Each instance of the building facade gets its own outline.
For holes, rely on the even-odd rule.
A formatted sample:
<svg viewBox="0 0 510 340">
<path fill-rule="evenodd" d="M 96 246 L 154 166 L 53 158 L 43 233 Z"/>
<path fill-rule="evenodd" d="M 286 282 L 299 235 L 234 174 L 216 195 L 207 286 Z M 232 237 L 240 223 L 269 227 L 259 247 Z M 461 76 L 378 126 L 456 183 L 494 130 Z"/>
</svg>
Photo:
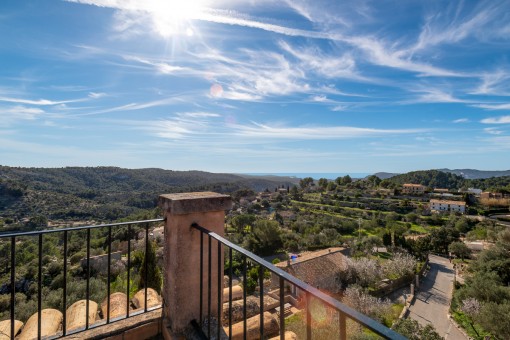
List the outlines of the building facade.
<svg viewBox="0 0 510 340">
<path fill-rule="evenodd" d="M 425 193 L 426 187 L 426 186 L 419 184 L 413 184 L 405 183 L 407 184 L 403 184 L 403 192 L 404 194 L 415 195 L 421 195 Z"/>
<path fill-rule="evenodd" d="M 463 214 L 466 210 L 466 203 L 461 201 L 441 200 L 434 199 L 430 200 L 430 210 L 434 212 L 458 212 Z"/>
</svg>

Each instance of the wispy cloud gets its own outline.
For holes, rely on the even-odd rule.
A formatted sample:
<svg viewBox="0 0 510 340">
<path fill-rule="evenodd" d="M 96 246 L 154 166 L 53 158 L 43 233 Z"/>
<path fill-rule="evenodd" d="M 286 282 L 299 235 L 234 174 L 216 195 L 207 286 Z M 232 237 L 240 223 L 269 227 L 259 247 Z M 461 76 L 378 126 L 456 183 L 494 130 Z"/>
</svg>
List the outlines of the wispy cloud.
<svg viewBox="0 0 510 340">
<path fill-rule="evenodd" d="M 330 78 L 345 78 L 355 80 L 367 81 L 368 79 L 362 76 L 357 73 L 355 59 L 349 53 L 345 53 L 342 55 L 327 55 L 317 48 L 304 47 L 294 48 L 288 42 L 280 41 L 279 46 L 295 58 L 297 58 L 301 64 L 301 68 L 303 69 L 312 71 L 323 77 Z"/>
<path fill-rule="evenodd" d="M 508 85 L 508 81 L 510 78 L 510 73 L 502 69 L 498 69 L 497 71 L 482 74 L 481 79 L 482 83 L 474 90 L 470 94 L 493 95 L 508 95 L 510 92 L 510 86 Z"/>
<path fill-rule="evenodd" d="M 455 123 L 457 124 L 460 123 L 466 123 L 470 121 L 468 118 L 459 118 L 461 119 L 457 119 L 452 122 Z"/>
<path fill-rule="evenodd" d="M 89 92 L 88 96 L 91 98 L 96 99 L 98 99 L 106 96 L 108 94 L 101 92 Z"/>
<path fill-rule="evenodd" d="M 323 126 L 311 127 L 304 126 L 300 127 L 278 126 L 273 126 L 257 123 L 250 125 L 233 125 L 235 134 L 247 137 L 279 139 L 303 140 L 344 139 L 354 138 L 373 137 L 388 135 L 413 134 L 422 133 L 429 130 L 423 129 L 379 129 L 342 126 L 327 127 Z"/>
<path fill-rule="evenodd" d="M 82 99 L 66 100 L 56 101 L 45 99 L 40 99 L 36 100 L 26 99 L 17 98 L 5 97 L 0 97 L 0 101 L 5 102 L 24 104 L 42 106 L 46 106 L 57 105 L 67 103 L 79 102 L 87 100 L 88 99 Z"/>
<path fill-rule="evenodd" d="M 28 107 L 19 105 L 11 107 L 5 108 L 0 108 L 0 117 L 2 117 L 3 123 L 7 123 L 22 119 L 23 120 L 32 120 L 45 113 L 45 111 L 39 108 Z"/>
<path fill-rule="evenodd" d="M 159 73 L 166 74 L 172 74 L 176 73 L 180 71 L 184 71 L 188 70 L 187 68 L 169 64 L 169 63 L 157 61 L 154 61 L 139 57 L 133 56 L 124 56 L 124 59 L 130 61 L 134 61 L 138 62 L 142 64 L 149 65 L 155 68 Z"/>
<path fill-rule="evenodd" d="M 470 36 L 479 34 L 482 29 L 494 19 L 498 6 L 493 6 L 487 3 L 474 8 L 471 13 L 462 15 L 463 3 L 451 3 L 450 7 L 446 13 L 435 13 L 428 17 L 417 42 L 411 49 L 414 52 L 428 48 L 428 47 L 446 43 L 455 43 L 463 40 Z"/>
<path fill-rule="evenodd" d="M 510 110 L 510 103 L 506 103 L 502 104 L 476 104 L 472 105 L 472 106 L 481 108 L 489 110 Z"/>
<path fill-rule="evenodd" d="M 422 94 L 418 95 L 417 98 L 409 100 L 408 103 L 467 103 L 471 101 L 461 99 L 456 97 L 450 93 L 444 92 L 443 90 L 435 88 L 422 88 L 415 90 L 409 90 L 412 92 L 422 92 Z"/>
<path fill-rule="evenodd" d="M 482 129 L 485 130 L 483 131 L 489 134 L 495 135 L 499 135 L 503 133 L 503 131 L 498 129 L 499 128 L 490 127 L 492 128 L 486 128 Z"/>
<path fill-rule="evenodd" d="M 507 116 L 492 117 L 484 119 L 481 120 L 481 123 L 486 124 L 510 124 L 510 115 L 505 115 Z"/>
</svg>

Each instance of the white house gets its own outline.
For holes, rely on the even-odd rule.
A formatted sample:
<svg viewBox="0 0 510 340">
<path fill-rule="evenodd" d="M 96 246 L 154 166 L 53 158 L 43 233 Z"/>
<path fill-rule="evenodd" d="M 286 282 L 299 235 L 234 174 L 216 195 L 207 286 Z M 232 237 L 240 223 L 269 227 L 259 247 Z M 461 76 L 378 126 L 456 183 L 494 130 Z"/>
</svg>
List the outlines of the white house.
<svg viewBox="0 0 510 340">
<path fill-rule="evenodd" d="M 431 199 L 430 202 L 430 207 L 431 211 L 442 212 L 456 212 L 465 213 L 466 207 L 466 203 L 461 201 L 441 200 L 435 199 Z"/>
</svg>

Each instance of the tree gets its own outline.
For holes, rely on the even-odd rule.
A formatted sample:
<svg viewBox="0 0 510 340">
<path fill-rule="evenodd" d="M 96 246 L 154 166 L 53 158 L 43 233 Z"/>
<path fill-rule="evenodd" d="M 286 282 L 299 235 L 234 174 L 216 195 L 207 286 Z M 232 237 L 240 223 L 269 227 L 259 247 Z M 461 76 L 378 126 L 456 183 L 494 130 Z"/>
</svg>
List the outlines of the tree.
<svg viewBox="0 0 510 340">
<path fill-rule="evenodd" d="M 342 179 L 342 184 L 348 184 L 352 182 L 352 178 L 348 175 L 345 175 Z"/>
<path fill-rule="evenodd" d="M 26 227 L 30 229 L 34 229 L 38 230 L 46 228 L 48 225 L 48 221 L 46 217 L 41 215 L 37 215 L 33 217 L 26 223 Z"/>
<path fill-rule="evenodd" d="M 431 233 L 431 237 L 430 242 L 431 242 L 432 250 L 439 253 L 446 254 L 448 251 L 448 247 L 451 243 L 459 240 L 459 233 L 455 228 L 442 227 L 435 230 Z"/>
<path fill-rule="evenodd" d="M 249 214 L 240 214 L 242 215 L 237 215 L 232 218 L 231 221 L 231 225 L 235 228 L 238 233 L 242 233 L 244 229 L 247 225 L 251 225 L 256 219 L 255 215 Z"/>
<path fill-rule="evenodd" d="M 395 324 L 392 328 L 397 332 L 406 337 L 410 340 L 444 340 L 435 330 L 433 326 L 429 324 L 423 327 L 415 320 L 407 318 L 408 319 L 401 319 L 395 323 Z"/>
<path fill-rule="evenodd" d="M 484 305 L 479 316 L 480 323 L 484 329 L 488 330 L 492 333 L 498 338 L 503 339 L 507 339 L 510 332 L 510 303 L 506 302 L 500 304 L 493 302 L 489 302 Z"/>
<path fill-rule="evenodd" d="M 140 274 L 139 288 L 149 287 L 155 290 L 159 293 L 161 292 L 162 282 L 162 278 L 160 269 L 157 265 L 155 246 L 153 242 L 149 240 L 148 246 L 144 255 L 143 259 L 141 263 Z M 145 281 L 146 271 L 147 273 L 147 281 Z M 144 264 L 147 263 L 147 266 Z"/>
<path fill-rule="evenodd" d="M 372 187 L 377 187 L 383 181 L 380 178 L 375 175 L 370 175 L 366 180 L 370 183 Z"/>
<path fill-rule="evenodd" d="M 452 242 L 448 247 L 449 252 L 453 253 L 454 254 L 458 257 L 462 258 L 463 261 L 465 257 L 466 257 L 470 255 L 471 251 L 464 242 Z"/>
<path fill-rule="evenodd" d="M 481 305 L 479 301 L 477 299 L 473 298 L 469 298 L 462 301 L 462 305 L 460 308 L 461 311 L 467 315 L 470 321 L 471 322 L 469 322 L 472 328 L 478 336 L 479 336 L 478 332 L 474 326 L 474 322 L 478 317 L 481 310 Z"/>
<path fill-rule="evenodd" d="M 313 185 L 314 181 L 312 177 L 306 177 L 302 179 L 301 178 L 300 183 L 299 181 L 300 186 L 303 190 Z"/>
<path fill-rule="evenodd" d="M 296 186 L 293 186 L 290 190 L 290 195 L 292 198 L 293 199 L 297 201 L 301 201 L 303 197 L 302 193 L 300 192 Z"/>
<path fill-rule="evenodd" d="M 325 190 L 328 184 L 328 180 L 325 178 L 320 178 L 318 182 L 318 186 L 322 189 L 320 190 Z"/>
<path fill-rule="evenodd" d="M 343 301 L 356 310 L 368 316 L 377 320 L 382 321 L 385 317 L 387 315 L 391 313 L 391 302 L 387 299 L 381 299 L 370 295 L 358 287 L 348 287 L 344 292 Z"/>
<path fill-rule="evenodd" d="M 280 225 L 277 221 L 263 220 L 258 220 L 253 227 L 252 231 L 247 241 L 247 248 L 257 254 L 263 256 L 271 255 L 281 248 L 283 244 L 282 242 Z"/>
<path fill-rule="evenodd" d="M 387 277 L 400 278 L 398 277 L 413 275 L 415 272 L 417 262 L 415 258 L 411 255 L 406 253 L 396 253 L 393 257 L 393 259 L 384 263 L 384 272 Z"/>
</svg>

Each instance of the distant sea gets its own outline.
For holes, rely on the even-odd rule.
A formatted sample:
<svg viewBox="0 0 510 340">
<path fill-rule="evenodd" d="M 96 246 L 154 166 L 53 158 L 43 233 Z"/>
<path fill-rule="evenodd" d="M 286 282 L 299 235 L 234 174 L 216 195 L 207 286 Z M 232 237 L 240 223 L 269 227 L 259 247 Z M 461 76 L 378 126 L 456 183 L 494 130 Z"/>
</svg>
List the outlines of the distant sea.
<svg viewBox="0 0 510 340">
<path fill-rule="evenodd" d="M 300 178 L 311 177 L 316 180 L 321 178 L 325 178 L 331 180 L 348 175 L 352 178 L 364 178 L 374 173 L 244 173 L 245 175 L 262 176 L 280 176 L 293 177 Z"/>
</svg>

